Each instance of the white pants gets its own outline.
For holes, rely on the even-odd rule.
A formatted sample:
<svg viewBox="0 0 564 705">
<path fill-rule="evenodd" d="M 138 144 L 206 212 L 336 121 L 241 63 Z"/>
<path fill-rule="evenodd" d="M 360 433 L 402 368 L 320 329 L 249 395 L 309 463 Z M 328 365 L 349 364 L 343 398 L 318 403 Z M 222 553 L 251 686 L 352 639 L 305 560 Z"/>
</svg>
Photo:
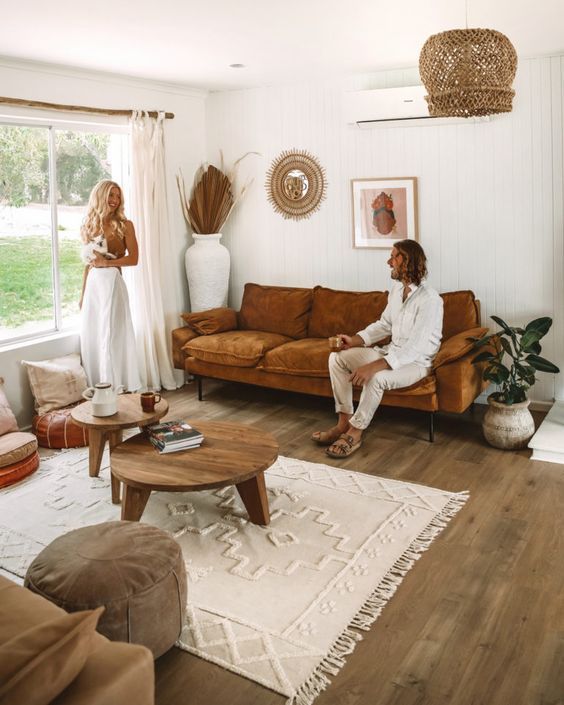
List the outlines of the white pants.
<svg viewBox="0 0 564 705">
<path fill-rule="evenodd" d="M 356 428 L 363 430 L 368 427 L 383 397 L 384 391 L 407 387 L 419 381 L 430 373 L 430 369 L 412 363 L 395 370 L 386 369 L 376 373 L 367 384 L 363 386 L 357 410 L 354 413 L 353 400 L 353 386 L 349 379 L 352 372 L 361 366 L 382 358 L 384 354 L 381 349 L 355 347 L 340 352 L 332 353 L 329 357 L 329 369 L 337 413 L 354 414 L 350 420 L 350 424 Z"/>
</svg>

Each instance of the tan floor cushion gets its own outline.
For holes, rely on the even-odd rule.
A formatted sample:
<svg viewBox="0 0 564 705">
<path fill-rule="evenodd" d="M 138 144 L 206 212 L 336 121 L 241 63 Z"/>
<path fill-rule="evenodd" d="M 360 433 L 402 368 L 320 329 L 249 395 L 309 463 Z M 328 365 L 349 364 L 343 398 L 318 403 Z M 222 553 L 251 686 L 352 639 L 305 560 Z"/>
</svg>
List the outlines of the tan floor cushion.
<svg viewBox="0 0 564 705">
<path fill-rule="evenodd" d="M 37 450 L 38 444 L 37 439 L 33 434 L 19 431 L 15 431 L 7 434 L 0 436 L 0 468 L 14 464 L 25 459 L 30 456 Z"/>
<path fill-rule="evenodd" d="M 150 649 L 156 658 L 172 647 L 181 633 L 186 606 L 187 588 L 185 564 L 179 544 L 166 532 L 156 527 L 134 522 L 118 521 L 103 523 L 74 530 L 56 539 L 38 554 L 28 569 L 25 580 L 25 586 L 70 612 L 105 606 L 105 610 L 98 623 L 98 631 L 111 640 L 140 644 Z"/>
</svg>

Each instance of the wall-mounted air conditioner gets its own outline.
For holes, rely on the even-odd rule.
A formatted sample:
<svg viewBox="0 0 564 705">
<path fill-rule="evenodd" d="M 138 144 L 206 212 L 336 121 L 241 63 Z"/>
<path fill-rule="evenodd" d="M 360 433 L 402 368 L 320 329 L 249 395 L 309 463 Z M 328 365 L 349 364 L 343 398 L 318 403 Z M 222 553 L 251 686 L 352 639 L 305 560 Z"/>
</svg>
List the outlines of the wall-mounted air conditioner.
<svg viewBox="0 0 564 705">
<path fill-rule="evenodd" d="M 344 114 L 346 122 L 361 127 L 370 127 L 413 124 L 418 125 L 424 124 L 459 123 L 473 123 L 476 119 L 468 118 L 436 118 L 430 116 L 425 98 L 426 90 L 423 85 L 414 86 L 345 92 L 344 101 Z"/>
</svg>

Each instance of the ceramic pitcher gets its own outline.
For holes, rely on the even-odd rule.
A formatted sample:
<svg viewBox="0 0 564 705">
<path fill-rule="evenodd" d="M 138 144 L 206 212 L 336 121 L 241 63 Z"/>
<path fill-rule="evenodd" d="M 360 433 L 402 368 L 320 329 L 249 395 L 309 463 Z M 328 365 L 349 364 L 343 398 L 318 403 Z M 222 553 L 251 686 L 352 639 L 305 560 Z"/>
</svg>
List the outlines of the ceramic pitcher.
<svg viewBox="0 0 564 705">
<path fill-rule="evenodd" d="M 91 387 L 87 388 L 83 393 L 85 399 L 91 400 L 92 406 L 92 415 L 100 417 L 111 416 L 117 412 L 117 395 L 125 390 L 122 384 L 113 390 L 111 383 L 107 382 L 100 382 Z"/>
</svg>

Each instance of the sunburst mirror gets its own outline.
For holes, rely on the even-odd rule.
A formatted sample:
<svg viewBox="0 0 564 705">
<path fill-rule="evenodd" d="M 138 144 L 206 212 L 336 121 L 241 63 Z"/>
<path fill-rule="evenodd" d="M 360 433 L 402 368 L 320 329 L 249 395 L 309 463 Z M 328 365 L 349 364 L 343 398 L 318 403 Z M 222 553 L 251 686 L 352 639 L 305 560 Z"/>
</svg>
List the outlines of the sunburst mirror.
<svg viewBox="0 0 564 705">
<path fill-rule="evenodd" d="M 272 163 L 267 175 L 266 187 L 268 198 L 276 212 L 281 214 L 286 219 L 293 219 L 297 220 L 308 217 L 314 212 L 320 208 L 321 201 L 325 198 L 327 184 L 324 171 L 314 156 L 304 150 L 283 151 Z"/>
</svg>

